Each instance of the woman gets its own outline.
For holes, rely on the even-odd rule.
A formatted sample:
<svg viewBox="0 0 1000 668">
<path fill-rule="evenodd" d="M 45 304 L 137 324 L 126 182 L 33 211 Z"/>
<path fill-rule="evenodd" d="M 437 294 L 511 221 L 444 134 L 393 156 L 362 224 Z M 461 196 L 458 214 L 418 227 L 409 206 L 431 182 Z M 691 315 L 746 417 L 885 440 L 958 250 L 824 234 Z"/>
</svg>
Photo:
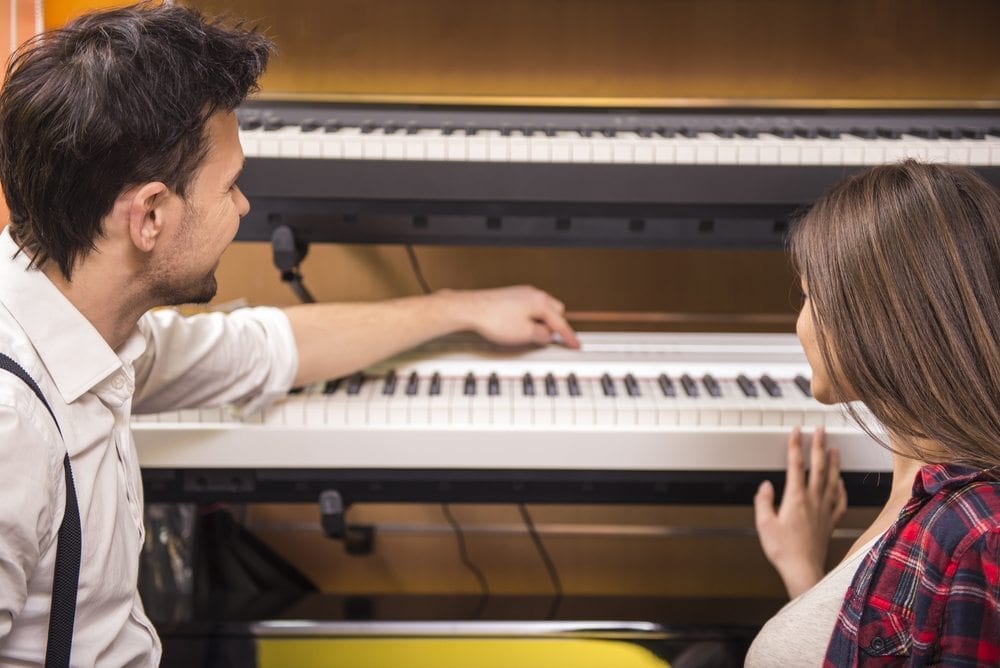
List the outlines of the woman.
<svg viewBox="0 0 1000 668">
<path fill-rule="evenodd" d="M 812 394 L 823 403 L 861 401 L 884 427 L 894 464 L 892 489 L 885 507 L 836 568 L 824 577 L 821 573 L 829 534 L 847 506 L 835 451 L 825 452 L 822 431 L 815 434 L 810 448 L 811 472 L 806 482 L 798 430 L 789 439 L 787 490 L 776 513 L 772 486 L 764 482 L 755 499 L 757 527 L 765 553 L 781 575 L 793 600 L 765 625 L 747 655 L 747 666 L 960 665 L 1000 665 L 1000 195 L 974 172 L 965 168 L 909 162 L 878 167 L 848 178 L 819 200 L 792 232 L 789 249 L 805 295 L 796 329 L 812 371 Z"/>
</svg>

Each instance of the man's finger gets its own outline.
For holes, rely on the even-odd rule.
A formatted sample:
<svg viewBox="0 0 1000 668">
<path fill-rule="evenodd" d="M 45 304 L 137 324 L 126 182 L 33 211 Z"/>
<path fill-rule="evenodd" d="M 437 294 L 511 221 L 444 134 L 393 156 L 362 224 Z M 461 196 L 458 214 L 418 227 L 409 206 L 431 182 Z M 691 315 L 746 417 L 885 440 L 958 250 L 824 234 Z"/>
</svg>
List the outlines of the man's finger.
<svg viewBox="0 0 1000 668">
<path fill-rule="evenodd" d="M 576 349 L 580 347 L 579 341 L 575 332 L 564 317 L 561 314 L 551 310 L 544 310 L 540 315 L 540 319 L 549 329 L 560 337 L 567 347 Z"/>
</svg>

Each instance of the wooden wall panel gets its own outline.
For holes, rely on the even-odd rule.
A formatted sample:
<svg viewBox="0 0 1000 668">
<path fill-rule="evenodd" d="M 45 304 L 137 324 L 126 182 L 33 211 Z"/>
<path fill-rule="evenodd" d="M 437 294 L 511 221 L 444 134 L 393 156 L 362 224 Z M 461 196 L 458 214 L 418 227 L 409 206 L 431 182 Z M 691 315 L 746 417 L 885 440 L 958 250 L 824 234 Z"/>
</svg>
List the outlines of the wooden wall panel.
<svg viewBox="0 0 1000 668">
<path fill-rule="evenodd" d="M 280 52 L 265 80 L 264 93 L 279 95 L 290 93 L 371 96 L 543 97 L 593 99 L 620 98 L 643 101 L 795 98 L 809 100 L 847 99 L 873 101 L 1000 99 L 1000 54 L 994 34 L 1000 22 L 1000 4 L 990 0 L 682 0 L 401 0 L 243 0 L 236 9 L 229 0 L 188 0 L 211 13 L 230 11 L 259 22 L 277 42 Z"/>
</svg>

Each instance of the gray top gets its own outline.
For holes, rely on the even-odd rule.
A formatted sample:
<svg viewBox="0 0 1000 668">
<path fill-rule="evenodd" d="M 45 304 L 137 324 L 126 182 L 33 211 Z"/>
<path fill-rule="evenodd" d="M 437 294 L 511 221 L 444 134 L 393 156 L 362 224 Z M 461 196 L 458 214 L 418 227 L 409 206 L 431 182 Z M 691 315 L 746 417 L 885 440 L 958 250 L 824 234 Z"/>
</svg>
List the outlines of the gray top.
<svg viewBox="0 0 1000 668">
<path fill-rule="evenodd" d="M 848 588 L 863 558 L 880 536 L 876 536 L 829 572 L 820 582 L 788 603 L 765 624 L 752 643 L 745 660 L 745 668 L 772 668 L 776 666 L 794 666 L 804 668 L 812 666 L 822 666 L 828 644 Z"/>
</svg>

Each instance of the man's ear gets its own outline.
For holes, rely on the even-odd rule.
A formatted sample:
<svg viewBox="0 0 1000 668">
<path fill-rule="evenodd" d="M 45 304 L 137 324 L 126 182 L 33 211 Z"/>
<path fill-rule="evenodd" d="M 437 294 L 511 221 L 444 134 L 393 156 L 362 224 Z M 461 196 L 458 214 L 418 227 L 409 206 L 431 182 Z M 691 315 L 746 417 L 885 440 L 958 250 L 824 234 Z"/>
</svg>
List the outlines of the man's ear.
<svg viewBox="0 0 1000 668">
<path fill-rule="evenodd" d="M 132 242 L 141 252 L 151 252 L 164 229 L 166 214 L 167 196 L 171 191 L 163 182 L 149 182 L 137 187 L 129 194 L 128 209 L 129 234 Z"/>
</svg>

